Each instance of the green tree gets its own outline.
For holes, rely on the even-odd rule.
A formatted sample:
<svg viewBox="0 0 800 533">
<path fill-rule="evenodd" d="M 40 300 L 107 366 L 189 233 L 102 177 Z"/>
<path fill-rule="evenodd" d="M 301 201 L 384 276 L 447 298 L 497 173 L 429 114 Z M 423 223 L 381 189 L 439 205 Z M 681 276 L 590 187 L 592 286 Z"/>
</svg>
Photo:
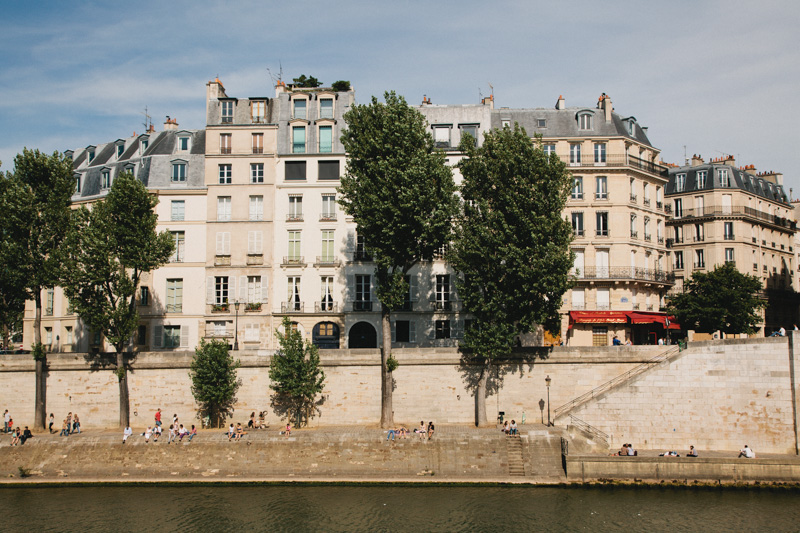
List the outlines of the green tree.
<svg viewBox="0 0 800 533">
<path fill-rule="evenodd" d="M 373 98 L 369 105 L 354 105 L 344 116 L 348 128 L 342 133 L 342 142 L 349 156 L 346 171 L 339 190 L 344 211 L 354 218 L 359 236 L 363 237 L 376 264 L 376 295 L 381 304 L 381 335 L 382 339 L 381 390 L 382 394 L 381 427 L 393 427 L 392 403 L 393 371 L 398 362 L 391 356 L 390 311 L 403 305 L 408 288 L 406 276 L 419 261 L 431 258 L 436 250 L 449 241 L 452 229 L 452 218 L 457 210 L 458 202 L 451 170 L 446 164 L 444 152 L 436 151 L 424 117 L 393 92 L 386 92 L 384 105 Z"/>
<path fill-rule="evenodd" d="M 468 368 L 479 363 L 479 374 L 475 381 L 476 425 L 487 425 L 485 398 L 492 361 L 510 355 L 518 335 L 533 330 L 538 324 L 553 332 L 560 328 L 559 309 L 564 295 L 571 283 L 569 273 L 573 260 L 569 245 L 574 235 L 570 226 L 562 216 L 571 182 L 571 177 L 563 162 L 553 155 L 549 156 L 517 124 L 513 129 L 505 128 L 487 133 L 481 146 L 477 149 L 472 138 L 463 140 L 460 148 L 466 156 L 458 165 L 463 177 L 461 189 L 463 200 L 461 213 L 457 221 L 456 238 L 447 258 L 463 277 L 455 281 L 465 309 L 473 315 L 473 321 L 462 343 Z"/>
<path fill-rule="evenodd" d="M 189 374 L 192 381 L 192 393 L 199 407 L 198 413 L 201 419 L 207 417 L 215 427 L 220 427 L 227 417 L 232 416 L 236 399 L 236 394 L 242 382 L 237 377 L 237 371 L 241 363 L 230 355 L 227 344 L 219 340 L 213 340 L 209 342 L 202 340 L 200 345 L 195 351 L 195 355 L 191 364 Z"/>
<path fill-rule="evenodd" d="M 34 427 L 44 430 L 46 419 L 46 381 L 47 355 L 41 340 L 42 291 L 54 287 L 60 280 L 63 249 L 69 226 L 71 199 L 75 189 L 72 160 L 56 152 L 49 156 L 36 150 L 25 149 L 16 156 L 14 172 L 6 176 L 7 181 L 3 188 L 3 241 L 10 239 L 12 244 L 2 246 L 9 253 L 8 264 L 13 265 L 14 272 L 11 276 L 22 281 L 28 298 L 32 298 L 35 304 L 33 350 L 36 369 Z"/>
<path fill-rule="evenodd" d="M 332 84 L 332 89 L 337 92 L 349 91 L 351 86 L 350 81 L 342 80 L 338 80 Z"/>
<path fill-rule="evenodd" d="M 123 428 L 129 424 L 129 409 L 127 371 L 124 352 L 138 326 L 139 318 L 136 303 L 136 295 L 142 274 L 152 271 L 167 262 L 174 249 L 173 239 L 167 231 L 156 233 L 157 216 L 153 210 L 159 200 L 147 191 L 144 185 L 127 172 L 116 177 L 106 198 L 94 204 L 91 211 L 83 207 L 75 212 L 75 219 L 69 239 L 69 256 L 65 263 L 65 291 L 78 315 L 94 332 L 101 332 L 116 351 L 116 373 L 119 381 L 120 401 L 120 424 Z"/>
<path fill-rule="evenodd" d="M 9 217 L 0 217 L 0 256 L 4 260 L 0 268 L 0 326 L 2 326 L 2 349 L 10 349 L 10 337 L 16 331 L 21 331 L 26 297 L 25 282 L 20 262 L 22 249 L 13 237 L 15 230 L 10 224 L 14 221 Z M 14 196 L 12 189 L 18 185 L 13 179 L 0 174 L 0 212 L 7 213 L 12 209 L 9 204 Z"/>
<path fill-rule="evenodd" d="M 308 421 L 316 402 L 316 396 L 323 390 L 325 375 L 320 368 L 320 364 L 318 348 L 304 340 L 301 333 L 293 327 L 288 317 L 284 317 L 282 323 L 283 333 L 277 331 L 280 347 L 272 359 L 269 372 L 271 382 L 270 386 L 275 392 L 272 399 L 272 404 L 277 413 L 290 416 L 294 413 L 297 428 Z"/>
<path fill-rule="evenodd" d="M 320 87 L 321 83 L 318 79 L 312 76 L 306 77 L 303 73 L 298 77 L 293 79 L 293 82 L 296 87 L 307 88 L 311 88 Z"/>
<path fill-rule="evenodd" d="M 706 333 L 721 331 L 727 334 L 752 333 L 756 331 L 758 324 L 762 322 L 761 311 L 767 303 L 757 296 L 762 289 L 762 281 L 757 277 L 739 272 L 734 265 L 726 263 L 718 266 L 708 273 L 696 272 L 684 283 L 683 292 L 670 297 L 667 313 L 674 315 L 676 319 L 684 328 Z"/>
</svg>

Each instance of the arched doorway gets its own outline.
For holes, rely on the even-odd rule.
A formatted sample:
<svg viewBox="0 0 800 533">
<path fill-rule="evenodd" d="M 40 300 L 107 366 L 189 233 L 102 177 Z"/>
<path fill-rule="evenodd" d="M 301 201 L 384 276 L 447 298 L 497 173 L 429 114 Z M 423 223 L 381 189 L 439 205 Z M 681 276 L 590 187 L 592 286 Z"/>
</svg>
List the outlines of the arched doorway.
<svg viewBox="0 0 800 533">
<path fill-rule="evenodd" d="M 370 324 L 366 322 L 357 322 L 350 330 L 348 348 L 377 348 L 377 334 L 375 328 Z"/>
<path fill-rule="evenodd" d="M 320 349 L 339 349 L 340 345 L 339 336 L 339 328 L 334 322 L 322 322 L 315 325 L 312 331 L 312 343 Z"/>
</svg>

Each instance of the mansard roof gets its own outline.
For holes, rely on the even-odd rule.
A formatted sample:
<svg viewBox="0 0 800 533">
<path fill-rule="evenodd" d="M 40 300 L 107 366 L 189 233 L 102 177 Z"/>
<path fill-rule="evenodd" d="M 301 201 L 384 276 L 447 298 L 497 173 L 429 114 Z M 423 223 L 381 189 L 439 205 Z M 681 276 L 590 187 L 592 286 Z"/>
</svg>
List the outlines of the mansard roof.
<svg viewBox="0 0 800 533">
<path fill-rule="evenodd" d="M 789 199 L 782 185 L 776 184 L 760 176 L 754 175 L 734 166 L 723 164 L 708 163 L 695 166 L 678 167 L 669 169 L 669 180 L 665 188 L 665 195 L 671 195 L 716 190 L 741 190 L 747 193 L 775 202 L 790 205 Z M 704 187 L 698 189 L 697 174 L 700 170 L 707 173 Z M 723 187 L 720 181 L 720 170 L 727 170 L 729 178 L 728 187 Z M 676 191 L 676 181 L 678 175 L 685 175 L 684 187 L 682 191 Z"/>
</svg>

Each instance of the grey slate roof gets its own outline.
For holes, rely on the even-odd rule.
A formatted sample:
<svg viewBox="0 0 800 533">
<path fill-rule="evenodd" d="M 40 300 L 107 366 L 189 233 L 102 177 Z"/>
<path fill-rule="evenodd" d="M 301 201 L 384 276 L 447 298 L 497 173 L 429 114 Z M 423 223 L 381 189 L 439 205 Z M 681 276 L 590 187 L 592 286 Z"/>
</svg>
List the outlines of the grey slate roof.
<svg viewBox="0 0 800 533">
<path fill-rule="evenodd" d="M 728 165 L 708 163 L 696 166 L 687 166 L 669 169 L 669 180 L 665 188 L 665 196 L 718 189 L 740 189 L 755 195 L 772 201 L 790 205 L 789 199 L 782 186 L 770 182 L 761 177 L 750 174 L 739 168 Z M 721 186 L 717 169 L 728 169 L 730 179 L 728 188 Z M 685 174 L 686 178 L 683 191 L 676 193 L 676 176 L 680 174 Z M 697 186 L 697 171 L 707 171 L 705 186 L 701 190 Z"/>
</svg>

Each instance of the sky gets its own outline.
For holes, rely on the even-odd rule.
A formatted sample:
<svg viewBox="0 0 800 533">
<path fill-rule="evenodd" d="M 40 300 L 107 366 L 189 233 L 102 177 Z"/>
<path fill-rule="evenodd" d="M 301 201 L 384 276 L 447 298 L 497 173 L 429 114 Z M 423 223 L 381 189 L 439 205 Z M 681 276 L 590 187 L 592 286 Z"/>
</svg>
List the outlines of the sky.
<svg viewBox="0 0 800 533">
<path fill-rule="evenodd" d="M 359 104 L 392 89 L 416 106 L 426 94 L 434 104 L 472 104 L 493 93 L 496 107 L 526 108 L 554 106 L 560 94 L 569 106 L 594 107 L 601 92 L 610 95 L 617 113 L 637 118 L 666 162 L 681 164 L 695 153 L 707 159 L 734 154 L 738 165 L 754 164 L 757 170 L 783 172 L 785 186 L 800 198 L 796 125 L 800 124 L 800 107 L 792 102 L 800 86 L 800 48 L 797 37 L 800 20 L 800 2 L 764 0 L 583 1 L 376 1 L 160 1 L 117 2 L 44 0 L 40 2 L 4 2 L 0 36 L 0 169 L 12 170 L 14 156 L 25 147 L 54 152 L 108 142 L 144 131 L 145 108 L 159 131 L 167 115 L 177 119 L 181 128 L 198 129 L 205 127 L 205 83 L 218 76 L 231 97 L 274 96 L 274 76 L 289 82 L 300 74 L 313 75 L 326 85 L 341 79 L 352 81 Z"/>
</svg>

